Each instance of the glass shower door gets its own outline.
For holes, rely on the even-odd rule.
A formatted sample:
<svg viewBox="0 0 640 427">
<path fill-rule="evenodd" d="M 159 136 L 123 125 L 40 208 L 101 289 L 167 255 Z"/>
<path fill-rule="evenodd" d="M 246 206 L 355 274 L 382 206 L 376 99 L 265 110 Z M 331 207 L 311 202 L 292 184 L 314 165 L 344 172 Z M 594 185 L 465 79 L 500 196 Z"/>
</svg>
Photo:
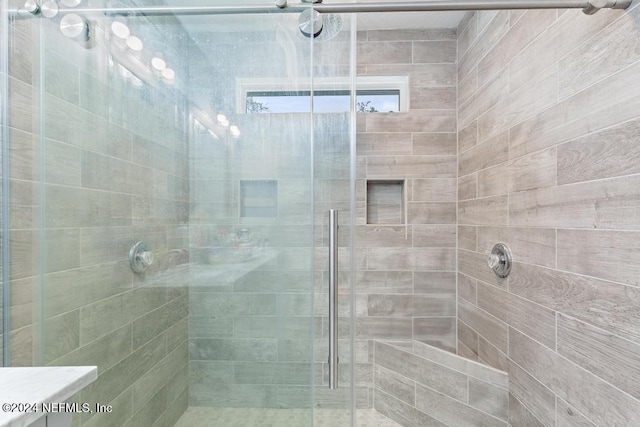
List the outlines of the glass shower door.
<svg viewBox="0 0 640 427">
<path fill-rule="evenodd" d="M 201 260 L 192 260 L 204 273 L 223 268 L 223 273 L 213 283 L 195 283 L 190 288 L 190 409 L 182 420 L 188 420 L 195 407 L 211 421 L 256 425 L 262 421 L 279 423 L 284 415 L 303 425 L 311 425 L 312 389 L 314 379 L 311 358 L 313 324 L 310 288 L 312 276 L 311 258 L 312 234 L 310 215 L 312 203 L 310 188 L 310 127 L 308 115 L 275 115 L 270 113 L 271 104 L 254 102 L 249 93 L 251 85 L 268 85 L 272 80 L 301 84 L 309 77 L 308 43 L 283 46 L 289 39 L 285 17 L 237 16 L 213 16 L 183 20 L 191 31 L 190 51 L 203 53 L 200 60 L 190 62 L 190 95 L 205 115 L 194 114 L 194 135 L 190 157 L 191 197 L 190 226 L 190 245 Z"/>
<path fill-rule="evenodd" d="M 326 413 L 336 426 L 350 424 L 350 395 L 348 357 L 343 358 L 344 371 L 340 390 L 328 390 L 328 353 L 328 244 L 325 226 L 330 207 L 320 185 L 325 183 L 329 169 L 342 172 L 338 178 L 349 180 L 349 162 L 336 154 L 349 147 L 350 133 L 349 112 L 318 114 L 313 96 L 319 71 L 328 64 L 317 64 L 317 44 L 300 34 L 295 14 L 261 16 L 181 18 L 187 28 L 202 29 L 191 36 L 190 52 L 201 51 L 205 59 L 190 67 L 190 99 L 217 104 L 208 111 L 215 111 L 214 122 L 225 129 L 222 136 L 203 122 L 200 115 L 194 115 L 194 140 L 190 150 L 191 200 L 190 229 L 192 250 L 205 253 L 202 270 L 213 268 L 206 261 L 225 265 L 225 278 L 213 287 L 190 287 L 190 322 L 191 362 L 190 405 L 208 413 L 244 424 L 311 425 L 315 410 L 316 419 Z M 333 151 L 326 148 L 337 140 L 342 144 Z M 340 252 L 348 258 L 348 238 Z M 349 89 L 348 73 L 339 83 Z M 345 341 L 342 351 L 348 356 L 351 346 Z M 349 331 L 348 315 L 342 331 Z M 348 209 L 341 220 L 348 224 Z M 212 315 L 216 326 L 211 328 Z"/>
<path fill-rule="evenodd" d="M 33 182 L 19 184 L 38 197 L 29 229 L 12 233 L 19 247 L 29 248 L 33 261 L 30 267 L 19 263 L 10 285 L 32 297 L 33 317 L 20 331 L 25 338 L 14 346 L 16 364 L 69 365 L 98 365 L 99 379 L 80 394 L 78 401 L 113 405 L 112 414 L 79 414 L 79 425 L 191 425 L 204 418 L 211 425 L 257 425 L 261 423 L 311 425 L 315 420 L 330 420 L 332 426 L 349 425 L 353 400 L 351 258 L 352 185 L 351 28 L 346 24 L 323 42 L 306 39 L 297 28 L 298 14 L 200 16 L 196 17 L 93 14 L 82 12 L 82 5 L 49 18 L 40 17 L 21 22 L 19 29 L 30 49 L 33 74 L 22 79 L 41 117 L 33 129 Z M 338 252 L 338 389 L 329 389 L 328 351 L 329 209 L 339 209 Z M 323 90 L 346 91 L 349 106 L 319 111 L 317 82 Z M 285 94 L 277 102 L 260 100 L 256 92 Z M 301 107 L 290 94 L 307 93 Z M 148 253 L 134 253 L 133 248 L 143 247 Z"/>
</svg>

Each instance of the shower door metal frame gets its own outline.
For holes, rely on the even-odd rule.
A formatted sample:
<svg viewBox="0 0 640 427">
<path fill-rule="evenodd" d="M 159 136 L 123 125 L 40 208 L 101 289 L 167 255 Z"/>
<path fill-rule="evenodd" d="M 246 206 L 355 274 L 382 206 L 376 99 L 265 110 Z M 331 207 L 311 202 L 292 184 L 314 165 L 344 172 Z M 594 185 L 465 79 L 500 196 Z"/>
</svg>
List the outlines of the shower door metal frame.
<svg viewBox="0 0 640 427">
<path fill-rule="evenodd" d="M 0 18 L 5 24 L 0 26 L 0 75 L 2 75 L 0 91 L 0 125 L 2 129 L 0 137 L 1 151 L 0 173 L 3 178 L 0 193 L 0 221 L 2 233 L 0 247 L 0 254 L 2 261 L 2 271 L 1 276 L 2 286 L 0 294 L 1 301 L 0 312 L 0 324 L 2 335 L 2 354 L 0 354 L 0 366 L 9 366 L 10 358 L 10 318 L 9 314 L 10 300 L 10 291 L 9 284 L 10 274 L 9 251 L 9 205 L 8 200 L 10 184 L 6 176 L 9 170 L 9 147 L 8 143 L 9 133 L 9 71 L 8 67 L 9 55 L 9 47 L 8 43 L 9 33 L 9 19 L 8 0 L 0 0 Z"/>
<path fill-rule="evenodd" d="M 108 8 L 60 8 L 58 13 L 63 14 L 69 13 L 98 14 L 110 16 L 135 14 L 149 16 L 165 16 L 255 14 L 286 13 L 300 13 L 311 8 L 322 13 L 399 12 L 460 11 L 487 10 L 540 9 L 582 9 L 584 13 L 591 15 L 602 9 L 626 9 L 632 4 L 633 0 L 441 0 L 437 1 L 369 3 L 303 3 L 289 4 L 279 2 L 271 6 L 185 6 L 181 7 L 167 6 L 120 7 Z M 39 16 L 41 10 L 37 9 L 32 12 L 20 8 L 9 11 L 11 16 L 22 17 Z"/>
</svg>

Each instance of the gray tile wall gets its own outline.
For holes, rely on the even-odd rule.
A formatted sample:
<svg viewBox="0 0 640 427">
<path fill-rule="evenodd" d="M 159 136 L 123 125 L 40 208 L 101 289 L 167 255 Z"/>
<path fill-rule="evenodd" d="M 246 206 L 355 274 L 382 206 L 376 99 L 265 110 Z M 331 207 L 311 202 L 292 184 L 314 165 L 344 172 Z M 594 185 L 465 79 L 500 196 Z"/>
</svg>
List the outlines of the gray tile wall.
<svg viewBox="0 0 640 427">
<path fill-rule="evenodd" d="M 183 282 L 163 280 L 162 272 L 188 259 L 175 256 L 187 245 L 188 196 L 186 127 L 181 118 L 184 99 L 175 91 L 158 86 L 135 87 L 108 63 L 107 42 L 101 39 L 95 49 L 87 50 L 62 36 L 55 22 L 42 20 L 12 22 L 10 46 L 10 99 L 11 167 L 6 176 L 10 181 L 10 223 L 11 351 L 11 366 L 52 365 L 98 365 L 99 379 L 82 391 L 77 400 L 113 405 L 113 414 L 75 416 L 73 425 L 172 425 L 187 407 L 188 368 L 187 335 L 188 291 Z M 145 278 L 133 275 L 129 267 L 128 250 L 138 239 L 147 241 L 157 260 Z M 40 117 L 44 126 L 43 143 L 40 147 Z M 36 46 L 44 39 L 42 58 Z M 44 87 L 39 86 L 41 69 Z"/>
<path fill-rule="evenodd" d="M 357 175 L 358 198 L 361 208 L 357 213 L 357 250 L 359 262 L 357 276 L 357 335 L 359 340 L 371 339 L 416 340 L 455 352 L 456 330 L 455 284 L 456 280 L 456 163 L 457 159 L 456 134 L 456 30 L 423 30 L 364 31 L 358 33 L 357 71 L 360 76 L 409 76 L 409 112 L 358 114 L 357 145 L 358 166 Z M 366 180 L 381 180 L 404 181 L 406 220 L 402 225 L 366 224 Z"/>
<path fill-rule="evenodd" d="M 477 12 L 461 23 L 458 40 L 459 159 L 458 168 L 458 354 L 509 372 L 510 423 L 515 426 L 592 425 L 636 425 L 640 419 L 640 393 L 633 381 L 640 375 L 639 296 L 637 231 L 639 227 L 638 175 L 640 100 L 638 39 L 639 7 L 627 11 L 603 11 L 589 17 L 578 11 Z M 510 277 L 501 281 L 486 267 L 484 259 L 494 243 L 507 242 L 516 260 Z"/>
<path fill-rule="evenodd" d="M 509 380 L 506 373 L 417 341 L 398 346 L 376 340 L 374 358 L 375 374 L 374 381 L 375 393 L 374 406 L 380 412 L 404 426 L 507 426 L 509 409 Z"/>
</svg>

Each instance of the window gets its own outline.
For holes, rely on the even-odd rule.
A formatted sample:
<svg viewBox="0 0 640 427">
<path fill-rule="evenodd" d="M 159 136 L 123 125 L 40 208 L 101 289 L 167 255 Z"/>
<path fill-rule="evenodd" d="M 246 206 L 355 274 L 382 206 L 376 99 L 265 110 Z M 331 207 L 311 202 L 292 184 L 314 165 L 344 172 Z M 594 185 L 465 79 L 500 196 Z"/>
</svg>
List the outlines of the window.
<svg viewBox="0 0 640 427">
<path fill-rule="evenodd" d="M 309 113 L 311 108 L 310 97 L 310 91 L 278 92 L 247 92 L 246 113 Z M 356 94 L 356 112 L 400 112 L 400 90 L 358 90 Z M 346 90 L 325 91 L 314 91 L 314 112 L 322 113 L 350 112 L 350 91 Z"/>
<path fill-rule="evenodd" d="M 290 80 L 284 79 L 237 79 L 237 113 L 244 114 L 269 113 L 310 113 L 311 80 L 306 79 Z M 365 76 L 357 78 L 356 103 L 356 109 L 360 112 L 396 112 L 409 111 L 409 81 L 408 76 Z M 319 113 L 349 112 L 350 108 L 350 85 L 348 79 L 338 78 L 334 79 L 322 78 L 313 79 L 314 112 Z"/>
</svg>

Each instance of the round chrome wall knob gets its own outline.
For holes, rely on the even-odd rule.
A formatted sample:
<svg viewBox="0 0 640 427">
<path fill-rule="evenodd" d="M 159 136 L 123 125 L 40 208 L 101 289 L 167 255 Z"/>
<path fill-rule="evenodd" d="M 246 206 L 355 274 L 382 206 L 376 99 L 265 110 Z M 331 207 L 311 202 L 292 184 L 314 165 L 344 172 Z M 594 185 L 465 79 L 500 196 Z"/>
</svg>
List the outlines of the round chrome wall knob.
<svg viewBox="0 0 640 427">
<path fill-rule="evenodd" d="M 487 259 L 487 263 L 490 268 L 493 269 L 496 275 L 501 278 L 504 278 L 508 276 L 511 270 L 512 264 L 512 257 L 511 252 L 507 246 L 503 243 L 498 243 L 493 247 L 492 252 L 488 255 Z"/>
<path fill-rule="evenodd" d="M 154 260 L 154 256 L 152 252 L 148 251 L 148 248 L 146 242 L 137 242 L 131 249 L 129 255 L 130 265 L 132 270 L 136 273 L 140 274 L 145 273 L 152 264 Z"/>
</svg>

